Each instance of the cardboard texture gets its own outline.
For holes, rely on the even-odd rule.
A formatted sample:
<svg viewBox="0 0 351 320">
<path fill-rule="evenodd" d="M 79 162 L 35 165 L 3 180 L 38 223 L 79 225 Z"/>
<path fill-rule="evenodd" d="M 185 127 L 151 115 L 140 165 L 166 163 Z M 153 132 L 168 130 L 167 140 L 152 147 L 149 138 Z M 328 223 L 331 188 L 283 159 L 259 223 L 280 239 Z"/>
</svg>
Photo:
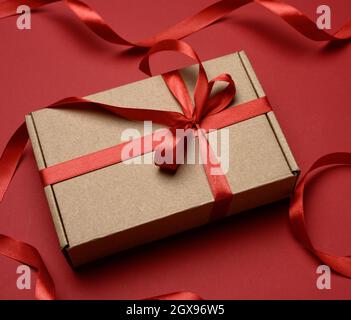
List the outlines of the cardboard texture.
<svg viewBox="0 0 351 320">
<path fill-rule="evenodd" d="M 62 249 L 74 267 L 122 250 L 159 239 L 209 222 L 209 216 L 214 202 L 207 179 L 201 164 L 189 165 L 181 165 L 175 174 L 166 173 L 153 164 L 130 164 L 120 163 L 44 188 Z M 299 170 L 273 112 L 269 113 L 229 126 L 229 170 L 227 176 L 234 195 L 230 212 L 232 214 L 285 198 L 293 191 Z M 131 122 L 108 113 L 95 111 L 42 109 L 25 117 L 35 156 L 40 169 L 86 154 L 121 143 L 121 134 L 124 129 L 133 128 L 143 131 L 143 123 Z M 169 92 L 160 75 L 89 96 L 88 99 L 113 105 L 118 105 L 176 111 L 180 111 L 180 107 Z M 232 106 L 246 102 L 265 95 L 244 51 L 207 61 L 204 65 L 210 79 L 223 72 L 231 74 L 237 86 L 237 93 Z M 190 91 L 193 90 L 198 66 L 184 68 L 181 72 Z M 153 124 L 153 130 L 161 127 Z"/>
</svg>

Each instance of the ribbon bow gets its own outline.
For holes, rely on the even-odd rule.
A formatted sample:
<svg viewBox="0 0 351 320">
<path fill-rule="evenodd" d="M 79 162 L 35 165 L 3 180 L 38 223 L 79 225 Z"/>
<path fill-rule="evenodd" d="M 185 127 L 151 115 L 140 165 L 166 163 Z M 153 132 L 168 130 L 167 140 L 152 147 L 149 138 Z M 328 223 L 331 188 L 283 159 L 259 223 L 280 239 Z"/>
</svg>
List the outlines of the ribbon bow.
<svg viewBox="0 0 351 320">
<path fill-rule="evenodd" d="M 184 142 L 176 137 L 176 129 L 192 129 L 197 136 L 202 136 L 206 129 L 201 129 L 201 125 L 204 120 L 211 121 L 211 116 L 216 115 L 220 116 L 220 113 L 230 105 L 235 95 L 236 90 L 234 82 L 232 78 L 229 74 L 222 74 L 209 81 L 203 66 L 199 58 L 190 46 L 183 42 L 171 40 L 167 40 L 157 44 L 153 47 L 142 61 L 140 66 L 143 71 L 150 75 L 149 60 L 150 55 L 170 48 L 182 53 L 196 60 L 199 64 L 199 70 L 194 93 L 194 106 L 183 79 L 178 71 L 173 71 L 162 75 L 163 78 L 168 88 L 182 109 L 183 115 L 178 115 L 170 114 L 168 118 L 172 118 L 175 124 L 170 130 L 171 134 L 165 142 L 160 151 L 161 146 L 157 146 L 155 154 L 155 164 L 165 169 L 175 170 L 178 166 L 176 156 L 178 151 L 184 151 L 183 156 L 185 153 Z M 210 96 L 215 83 L 219 81 L 229 83 L 226 87 L 218 92 L 214 95 Z M 163 153 L 172 154 L 172 160 L 170 163 L 162 162 L 159 156 Z M 211 159 L 212 164 L 215 159 Z M 201 143 L 205 140 L 200 139 Z M 213 152 L 209 153 L 212 157 Z M 202 143 L 200 147 L 204 148 Z"/>
</svg>

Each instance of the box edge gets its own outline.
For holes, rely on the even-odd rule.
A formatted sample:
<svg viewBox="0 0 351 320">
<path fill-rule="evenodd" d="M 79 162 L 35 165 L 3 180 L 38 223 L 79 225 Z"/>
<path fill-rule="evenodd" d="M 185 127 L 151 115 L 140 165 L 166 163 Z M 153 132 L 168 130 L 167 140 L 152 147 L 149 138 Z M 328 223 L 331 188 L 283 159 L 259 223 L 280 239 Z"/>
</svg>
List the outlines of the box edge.
<svg viewBox="0 0 351 320">
<path fill-rule="evenodd" d="M 268 121 L 273 131 L 284 156 L 292 174 L 298 176 L 300 172 L 300 170 L 290 148 L 288 143 L 282 130 L 275 116 L 274 111 L 269 111 L 266 115 Z M 264 97 L 265 93 L 259 80 L 245 51 L 239 51 L 239 56 L 253 87 L 256 92 L 258 98 Z"/>
<path fill-rule="evenodd" d="M 76 267 L 72 258 L 69 253 L 71 248 L 69 244 L 62 219 L 52 186 L 49 186 L 44 189 L 50 208 L 51 213 L 53 217 L 57 235 L 58 235 L 61 248 L 63 252 L 71 264 Z M 282 131 L 273 112 L 271 112 L 273 121 L 272 122 L 268 114 L 266 114 L 267 119 L 275 135 L 277 141 L 280 147 L 290 169 L 295 168 L 299 172 L 296 162 L 289 147 Z M 240 51 L 229 54 L 230 55 L 238 55 L 250 81 L 253 89 L 255 90 L 257 97 L 266 96 L 259 81 L 245 52 L 244 51 Z M 44 156 L 41 149 L 39 138 L 36 131 L 33 117 L 31 115 L 27 116 L 31 119 L 32 131 L 33 139 L 31 135 L 32 145 L 34 140 L 36 145 L 36 150 L 34 153 L 37 159 L 37 154 L 40 160 L 37 160 L 38 166 L 40 168 L 46 168 Z M 43 166 L 41 167 L 38 161 L 42 161 Z M 292 160 L 290 165 L 289 159 L 290 155 Z M 94 241 L 98 239 L 93 239 L 90 241 Z M 142 79 L 141 81 L 146 79 Z M 124 85 L 130 84 L 128 83 Z M 106 237 L 112 236 L 110 235 Z"/>
<path fill-rule="evenodd" d="M 267 113 L 267 117 L 279 143 L 282 149 L 290 168 L 293 174 L 299 174 L 300 170 L 295 159 L 288 143 L 279 123 L 273 111 Z"/>
<path fill-rule="evenodd" d="M 63 250 L 70 245 L 69 244 L 64 227 L 55 196 L 51 185 L 44 188 L 44 192 L 46 196 L 49 207 L 55 228 L 58 238 L 61 250 Z M 25 116 L 25 120 L 33 151 L 39 170 L 46 167 L 45 159 L 40 145 L 40 141 L 37 132 L 32 114 L 30 114 Z"/>
</svg>

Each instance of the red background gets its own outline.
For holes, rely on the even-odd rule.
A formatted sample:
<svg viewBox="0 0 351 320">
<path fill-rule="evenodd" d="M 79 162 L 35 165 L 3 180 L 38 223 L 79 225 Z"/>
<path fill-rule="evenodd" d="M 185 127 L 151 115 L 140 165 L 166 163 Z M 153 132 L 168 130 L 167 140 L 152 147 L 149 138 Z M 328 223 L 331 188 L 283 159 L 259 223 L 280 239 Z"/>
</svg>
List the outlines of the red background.
<svg viewBox="0 0 351 320">
<path fill-rule="evenodd" d="M 331 290 L 318 290 L 316 286 L 316 268 L 320 263 L 295 241 L 289 228 L 287 200 L 261 208 L 106 259 L 77 271 L 72 271 L 58 247 L 58 243 L 31 149 L 29 146 L 23 161 L 0 207 L 0 232 L 28 242 L 38 248 L 55 280 L 58 299 L 136 299 L 181 290 L 191 290 L 209 299 L 306 298 L 318 299 L 351 298 L 351 280 L 332 273 Z M 310 41 L 296 32 L 278 18 L 256 4 L 251 4 L 230 15 L 228 19 L 186 38 L 204 60 L 245 49 L 270 100 L 297 160 L 303 172 L 319 155 L 335 151 L 351 151 L 350 75 L 351 59 L 351 44 L 336 47 Z M 32 29 L 20 31 L 16 27 L 16 17 L 0 20 L 0 80 L 1 90 L 0 117 L 0 149 L 4 146 L 13 131 L 28 112 L 67 96 L 83 96 L 102 90 L 144 78 L 137 66 L 141 56 L 122 47 L 108 44 L 97 38 L 75 18 L 63 4 L 57 3 L 39 10 L 32 15 Z M 351 221 L 350 208 L 351 172 L 350 168 L 337 168 L 329 171 L 313 180 L 306 205 L 308 229 L 314 242 L 322 249 L 338 254 L 349 254 L 351 239 L 349 228 Z M 98 11 L 113 28 L 132 40 L 144 38 L 194 13 L 215 1 L 211 0 L 193 1 L 144 0 L 112 1 L 85 1 Z M 317 5 L 328 4 L 332 10 L 332 27 L 334 31 L 350 18 L 351 4 L 350 0 L 288 0 L 315 20 Z M 16 288 L 16 262 L 0 256 L 0 298 L 28 299 L 34 297 L 34 289 L 21 291 Z M 160 55 L 154 62 L 158 72 L 174 67 L 173 57 L 180 66 L 190 61 L 169 55 Z"/>
</svg>

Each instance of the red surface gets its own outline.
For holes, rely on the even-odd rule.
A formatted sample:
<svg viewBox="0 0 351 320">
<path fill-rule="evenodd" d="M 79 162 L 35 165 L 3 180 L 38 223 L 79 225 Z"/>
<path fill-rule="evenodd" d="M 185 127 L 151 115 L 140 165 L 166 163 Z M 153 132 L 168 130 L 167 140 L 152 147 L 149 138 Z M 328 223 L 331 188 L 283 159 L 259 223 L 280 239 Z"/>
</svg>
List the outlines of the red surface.
<svg viewBox="0 0 351 320">
<path fill-rule="evenodd" d="M 39 249 L 56 283 L 57 297 L 63 299 L 115 299 L 142 298 L 180 290 L 191 290 L 208 299 L 306 298 L 319 299 L 351 298 L 351 280 L 332 273 L 331 290 L 318 290 L 316 286 L 316 268 L 320 263 L 297 244 L 290 231 L 288 217 L 288 201 L 284 201 L 248 212 L 244 214 L 103 260 L 78 271 L 73 271 L 58 248 L 58 243 L 30 146 L 0 208 L 0 232 L 31 243 Z M 328 46 L 305 39 L 276 17 L 257 5 L 252 4 L 237 11 L 225 20 L 186 38 L 204 60 L 244 49 L 247 53 L 268 96 L 298 162 L 303 171 L 320 155 L 335 151 L 351 151 L 350 73 L 351 61 L 351 44 L 342 47 Z M 0 108 L 0 149 L 4 146 L 10 135 L 26 113 L 67 96 L 83 96 L 102 90 L 144 78 L 137 66 L 141 58 L 140 54 L 107 44 L 92 35 L 61 3 L 46 6 L 32 16 L 32 30 L 17 30 L 15 16 L 1 21 L 0 62 L 1 99 Z M 340 254 L 350 254 L 351 234 L 348 229 L 351 224 L 350 206 L 351 168 L 335 168 L 314 179 L 306 205 L 308 226 L 313 241 L 319 243 L 321 249 Z M 88 2 L 116 29 L 121 31 L 129 39 L 136 40 L 150 35 L 214 2 L 180 0 L 172 2 L 165 0 L 93 1 Z M 34 289 L 21 291 L 16 288 L 16 262 L 0 256 L 0 298 L 28 299 L 34 297 Z M 349 0 L 324 0 L 332 9 L 332 26 L 334 31 L 350 17 L 351 5 Z M 315 18 L 316 6 L 323 4 L 318 0 L 289 0 L 288 2 Z M 153 60 L 158 72 L 174 66 L 173 57 L 178 61 L 178 67 L 188 62 L 166 54 Z"/>
</svg>

